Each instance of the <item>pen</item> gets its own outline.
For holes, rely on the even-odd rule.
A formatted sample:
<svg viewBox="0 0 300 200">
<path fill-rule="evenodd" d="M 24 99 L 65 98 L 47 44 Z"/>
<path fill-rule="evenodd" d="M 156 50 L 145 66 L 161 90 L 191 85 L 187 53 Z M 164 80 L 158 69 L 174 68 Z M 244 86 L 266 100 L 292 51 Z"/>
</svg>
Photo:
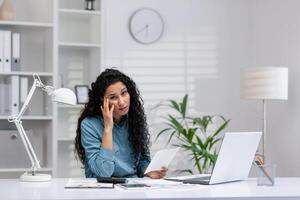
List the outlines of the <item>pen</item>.
<svg viewBox="0 0 300 200">
<path fill-rule="evenodd" d="M 262 157 L 258 155 L 254 157 L 257 159 L 255 160 L 258 160 L 261 166 L 262 165 L 264 164 L 264 161 L 260 158 Z"/>
<path fill-rule="evenodd" d="M 258 160 L 253 161 L 255 162 L 255 163 L 258 167 L 264 174 L 272 184 L 273 186 L 273 180 L 268 173 L 262 166 L 261 162 Z"/>
</svg>

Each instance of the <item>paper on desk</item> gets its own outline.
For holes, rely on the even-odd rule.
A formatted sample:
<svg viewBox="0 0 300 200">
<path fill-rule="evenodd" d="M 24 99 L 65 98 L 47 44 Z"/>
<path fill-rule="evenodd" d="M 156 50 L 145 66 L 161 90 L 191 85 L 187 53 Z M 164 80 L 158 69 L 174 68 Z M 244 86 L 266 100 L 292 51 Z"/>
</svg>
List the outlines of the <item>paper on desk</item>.
<svg viewBox="0 0 300 200">
<path fill-rule="evenodd" d="M 183 189 L 192 188 L 198 185 L 196 184 L 183 184 L 182 182 L 166 181 L 168 180 L 158 179 L 139 179 L 141 180 L 136 180 L 133 182 L 137 183 L 141 183 L 149 185 L 151 189 Z"/>
<path fill-rule="evenodd" d="M 114 187 L 112 183 L 100 183 L 94 178 L 70 178 L 65 186 L 66 189 L 79 188 L 112 188 Z"/>
<path fill-rule="evenodd" d="M 174 185 L 181 185 L 184 183 L 178 182 L 169 181 L 162 179 L 142 179 L 138 180 L 135 180 L 134 183 L 141 183 L 146 184 L 151 186 L 162 185 L 166 186 L 169 185 L 169 186 Z"/>
<path fill-rule="evenodd" d="M 178 151 L 181 148 L 174 148 L 170 149 L 164 149 L 157 152 L 156 153 L 152 159 L 145 172 L 145 174 L 151 171 L 158 170 L 159 170 L 163 167 L 168 167 L 170 163 L 175 156 Z"/>
</svg>

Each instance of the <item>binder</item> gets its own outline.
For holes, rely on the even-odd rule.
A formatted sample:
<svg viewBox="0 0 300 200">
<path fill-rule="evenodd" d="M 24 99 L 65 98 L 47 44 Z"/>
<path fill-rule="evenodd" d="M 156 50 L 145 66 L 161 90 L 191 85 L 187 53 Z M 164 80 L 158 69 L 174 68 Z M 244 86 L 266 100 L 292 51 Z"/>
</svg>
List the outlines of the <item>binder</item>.
<svg viewBox="0 0 300 200">
<path fill-rule="evenodd" d="M 0 115 L 4 115 L 5 113 L 5 100 L 6 102 L 5 97 L 5 86 L 4 77 L 1 77 L 0 75 Z"/>
<path fill-rule="evenodd" d="M 20 71 L 20 33 L 18 33 L 14 32 L 13 34 L 12 32 L 12 43 L 11 48 L 12 46 L 12 53 L 11 51 L 12 56 L 11 61 L 11 71 Z"/>
<path fill-rule="evenodd" d="M 0 73 L 3 72 L 4 72 L 4 31 L 0 30 Z"/>
<path fill-rule="evenodd" d="M 11 89 L 11 76 L 3 76 L 3 81 L 4 97 L 5 95 L 4 102 L 4 113 L 2 114 L 6 115 L 10 115 L 11 113 L 11 99 L 12 101 L 11 94 L 12 94 Z"/>
<path fill-rule="evenodd" d="M 25 101 L 28 93 L 28 77 L 20 77 L 20 102 L 22 105 Z"/>
<path fill-rule="evenodd" d="M 11 70 L 11 31 L 4 31 L 4 50 L 3 48 L 4 54 L 4 72 L 10 72 Z"/>
<path fill-rule="evenodd" d="M 19 76 L 15 75 L 13 76 L 11 76 L 11 103 L 10 108 L 11 106 L 11 113 L 9 114 L 13 115 L 17 115 L 19 111 Z"/>
</svg>

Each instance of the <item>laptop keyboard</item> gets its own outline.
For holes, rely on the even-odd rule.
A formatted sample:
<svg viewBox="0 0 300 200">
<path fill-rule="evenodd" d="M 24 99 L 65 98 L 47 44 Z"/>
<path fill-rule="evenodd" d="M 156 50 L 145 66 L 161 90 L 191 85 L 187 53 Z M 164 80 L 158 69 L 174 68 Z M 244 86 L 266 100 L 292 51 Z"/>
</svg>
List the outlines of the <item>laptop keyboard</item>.
<svg viewBox="0 0 300 200">
<path fill-rule="evenodd" d="M 183 183 L 194 184 L 201 184 L 208 185 L 210 181 L 210 177 L 212 176 L 203 176 L 205 177 L 192 178 L 183 180 Z"/>
<path fill-rule="evenodd" d="M 210 180 L 210 177 L 212 176 L 202 176 L 204 177 L 200 177 L 192 178 L 184 179 L 184 181 L 188 181 L 186 180 L 191 181 L 195 180 L 199 181 L 197 180 L 202 181 Z"/>
<path fill-rule="evenodd" d="M 209 181 L 211 176 L 209 175 L 189 175 L 189 176 L 173 177 L 163 178 L 166 180 L 173 181 L 182 182 L 188 180 L 200 180 L 203 181 L 201 180 L 205 181 L 208 180 Z"/>
</svg>

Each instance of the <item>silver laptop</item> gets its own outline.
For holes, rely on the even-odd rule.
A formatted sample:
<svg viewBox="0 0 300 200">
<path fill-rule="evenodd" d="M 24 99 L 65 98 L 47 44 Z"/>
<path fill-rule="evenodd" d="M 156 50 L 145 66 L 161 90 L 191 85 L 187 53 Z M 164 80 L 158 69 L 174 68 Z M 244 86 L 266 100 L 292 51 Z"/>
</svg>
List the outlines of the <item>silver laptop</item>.
<svg viewBox="0 0 300 200">
<path fill-rule="evenodd" d="M 198 184 L 204 184 L 206 185 L 222 183 L 235 181 L 244 180 L 248 178 L 249 172 L 260 140 L 262 133 L 260 132 L 229 132 L 225 134 L 223 139 L 216 163 L 210 176 L 182 179 L 183 183 Z M 173 180 L 171 179 L 166 179 L 167 180 Z"/>
</svg>

